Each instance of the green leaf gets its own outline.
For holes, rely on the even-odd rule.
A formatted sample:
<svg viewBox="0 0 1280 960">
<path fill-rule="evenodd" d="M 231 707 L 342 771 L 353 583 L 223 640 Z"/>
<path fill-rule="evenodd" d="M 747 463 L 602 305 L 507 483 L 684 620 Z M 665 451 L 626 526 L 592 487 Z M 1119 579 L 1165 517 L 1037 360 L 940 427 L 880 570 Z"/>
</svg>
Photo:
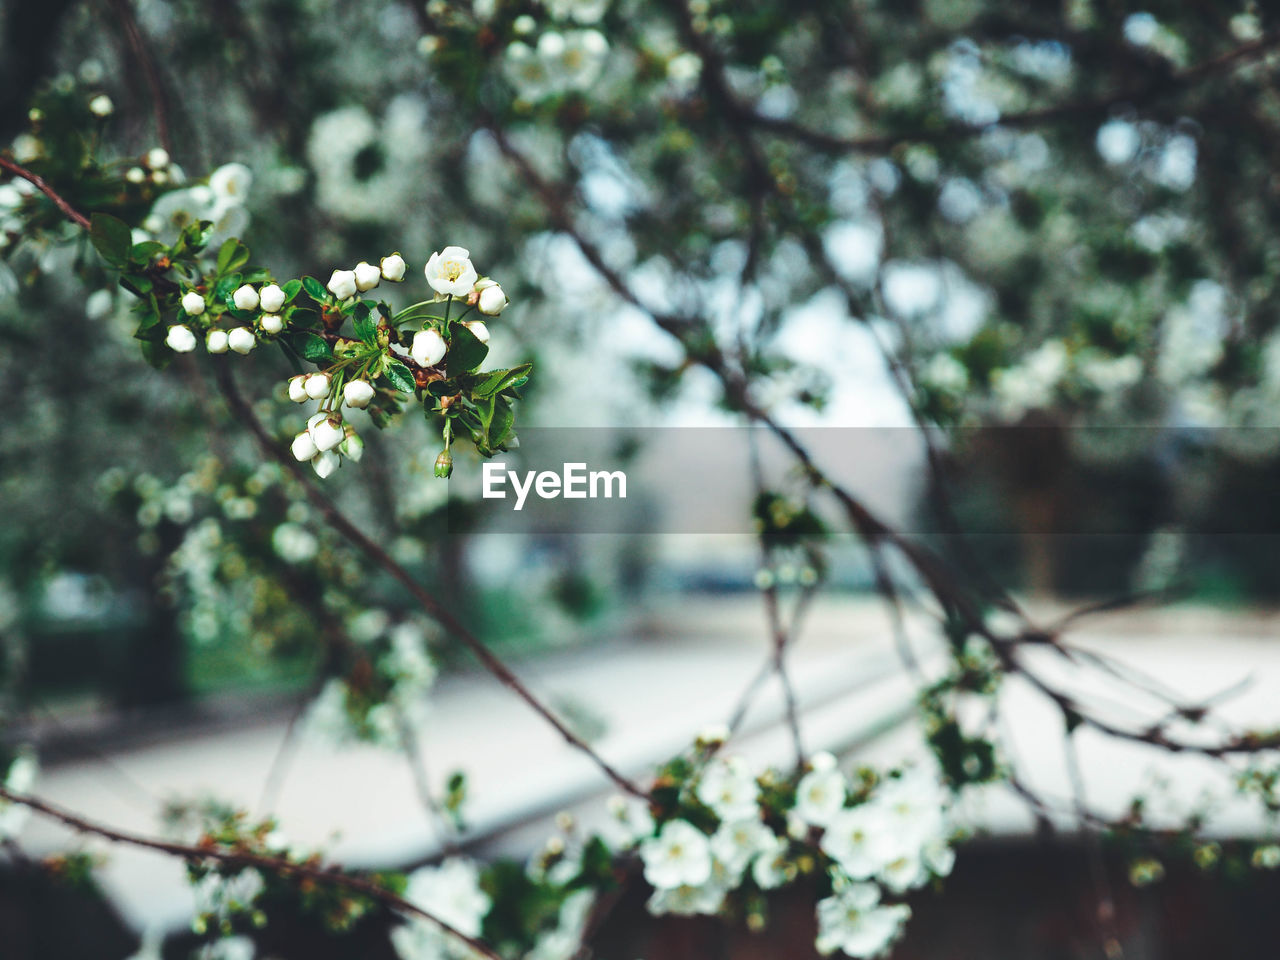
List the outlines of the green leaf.
<svg viewBox="0 0 1280 960">
<path fill-rule="evenodd" d="M 369 312 L 358 312 L 353 321 L 355 333 L 359 339 L 369 346 L 377 346 L 377 322 Z"/>
<path fill-rule="evenodd" d="M 90 233 L 92 243 L 103 259 L 113 266 L 121 267 L 127 264 L 132 246 L 132 235 L 130 227 L 122 221 L 108 214 L 94 213 L 91 218 Z"/>
<path fill-rule="evenodd" d="M 292 305 L 285 313 L 286 320 L 289 326 L 311 329 L 321 329 L 321 319 L 319 313 L 311 309 Z"/>
<path fill-rule="evenodd" d="M 489 347 L 477 339 L 467 327 L 458 324 L 451 327 L 446 371 L 448 376 L 452 377 L 473 371 L 482 363 L 489 351 Z"/>
<path fill-rule="evenodd" d="M 230 238 L 223 243 L 219 251 L 217 259 L 217 271 L 220 275 L 239 270 L 248 262 L 250 255 L 248 248 L 236 238 Z"/>
<path fill-rule="evenodd" d="M 514 431 L 515 413 L 510 403 L 503 398 L 499 397 L 496 402 L 494 412 L 490 421 L 488 431 L 490 448 L 495 450 L 508 440 Z"/>
<path fill-rule="evenodd" d="M 412 373 L 406 365 L 397 360 L 388 358 L 384 371 L 384 375 L 397 390 L 411 394 L 415 388 L 415 380 Z"/>
<path fill-rule="evenodd" d="M 285 295 L 285 299 L 286 303 L 291 302 L 301 290 L 303 285 L 301 280 L 294 279 L 285 283 L 282 288 Z"/>
<path fill-rule="evenodd" d="M 153 367 L 158 370 L 165 369 L 175 354 L 159 341 L 144 341 L 141 345 L 141 350 L 145 360 Z"/>
<path fill-rule="evenodd" d="M 482 375 L 472 388 L 472 396 L 477 399 L 498 394 L 507 389 L 521 386 L 527 380 L 533 364 L 527 362 L 509 369 L 503 369 L 491 371 Z"/>
<path fill-rule="evenodd" d="M 166 245 L 157 241 L 146 241 L 132 246 L 129 258 L 132 263 L 140 265 L 148 265 L 153 258 L 169 249 Z"/>
<path fill-rule="evenodd" d="M 317 334 L 305 331 L 301 331 L 290 336 L 290 342 L 296 352 L 305 359 L 315 361 L 332 359 L 332 351 L 327 341 Z"/>
<path fill-rule="evenodd" d="M 330 299 L 328 293 L 322 284 L 316 278 L 309 276 L 304 276 L 301 280 L 302 286 L 310 297 L 319 302 L 325 302 Z"/>
<path fill-rule="evenodd" d="M 151 278 L 143 274 L 126 274 L 121 277 L 120 282 L 121 287 L 138 296 L 144 296 L 153 289 L 154 284 Z"/>
</svg>

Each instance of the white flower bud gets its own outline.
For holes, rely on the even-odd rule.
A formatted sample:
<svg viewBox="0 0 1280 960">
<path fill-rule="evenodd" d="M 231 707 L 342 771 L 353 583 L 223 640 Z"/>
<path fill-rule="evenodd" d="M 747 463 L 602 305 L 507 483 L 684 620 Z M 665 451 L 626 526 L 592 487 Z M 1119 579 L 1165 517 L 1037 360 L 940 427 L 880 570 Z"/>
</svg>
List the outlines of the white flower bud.
<svg viewBox="0 0 1280 960">
<path fill-rule="evenodd" d="M 478 294 L 477 304 L 479 312 L 488 316 L 499 316 L 508 305 L 509 301 L 500 285 L 488 278 L 477 282 L 474 288 Z"/>
<path fill-rule="evenodd" d="M 276 314 L 268 313 L 261 316 L 261 326 L 264 332 L 274 335 L 280 333 L 284 326 L 282 318 Z"/>
<path fill-rule="evenodd" d="M 99 117 L 106 117 L 110 115 L 114 112 L 114 105 L 110 98 L 104 94 L 99 94 L 89 101 L 88 107 L 91 113 Z"/>
<path fill-rule="evenodd" d="M 141 167 L 135 166 L 129 169 L 126 173 L 125 178 L 129 183 L 140 184 L 144 182 L 146 178 L 146 173 Z"/>
<path fill-rule="evenodd" d="M 193 351 L 196 345 L 196 339 L 189 327 L 179 324 L 169 328 L 165 342 L 174 352 L 185 353 Z"/>
<path fill-rule="evenodd" d="M 363 455 L 364 445 L 362 440 L 350 426 L 347 426 L 345 439 L 339 448 L 340 453 L 355 462 L 359 462 Z"/>
<path fill-rule="evenodd" d="M 324 479 L 331 475 L 336 468 L 340 465 L 340 456 L 335 452 L 330 450 L 320 452 L 317 456 L 312 459 L 312 466 L 319 478 Z"/>
<path fill-rule="evenodd" d="M 363 261 L 354 268 L 355 283 L 358 291 L 363 292 L 374 288 L 379 285 L 381 278 L 381 269 Z"/>
<path fill-rule="evenodd" d="M 434 329 L 426 329 L 415 334 L 410 351 L 412 358 L 420 365 L 426 367 L 435 365 L 444 357 L 447 351 L 447 345 L 439 332 Z"/>
<path fill-rule="evenodd" d="M 157 170 L 167 167 L 170 163 L 170 155 L 163 147 L 156 147 L 149 151 L 146 156 L 146 165 L 153 170 Z"/>
<path fill-rule="evenodd" d="M 296 403 L 301 403 L 306 402 L 309 398 L 305 388 L 305 382 L 308 378 L 307 375 L 298 375 L 289 379 L 288 384 L 288 396 L 290 400 Z"/>
<path fill-rule="evenodd" d="M 212 354 L 221 354 L 227 352 L 228 348 L 228 336 L 225 331 L 216 329 L 210 331 L 207 336 L 206 343 L 207 351 Z"/>
<path fill-rule="evenodd" d="M 345 433 L 339 421 L 330 416 L 311 427 L 310 432 L 312 438 L 318 451 L 322 452 L 331 450 L 339 445 L 345 438 Z"/>
<path fill-rule="evenodd" d="M 241 326 L 233 329 L 228 333 L 228 345 L 231 350 L 244 355 L 252 351 L 256 345 L 256 339 L 252 331 L 246 327 Z"/>
<path fill-rule="evenodd" d="M 398 282 L 403 280 L 406 270 L 406 264 L 403 258 L 397 253 L 381 258 L 381 276 L 389 281 Z"/>
<path fill-rule="evenodd" d="M 357 291 L 356 278 L 354 271 L 346 270 L 334 270 L 327 286 L 328 291 L 339 299 L 345 299 L 354 296 Z"/>
<path fill-rule="evenodd" d="M 375 394 L 373 386 L 364 380 L 353 380 L 345 384 L 343 390 L 344 400 L 347 406 L 355 408 L 366 408 Z"/>
<path fill-rule="evenodd" d="M 256 290 L 248 284 L 244 284 L 235 290 L 233 297 L 233 301 L 235 305 L 239 310 L 250 311 L 257 309 L 259 305 L 259 296 Z"/>
<path fill-rule="evenodd" d="M 169 179 L 169 174 L 163 169 L 153 171 L 151 179 L 155 184 L 159 185 L 167 183 Z"/>
<path fill-rule="evenodd" d="M 182 309 L 190 316 L 197 316 L 205 312 L 206 308 L 205 298 L 195 291 L 190 291 L 183 295 L 181 302 Z"/>
<path fill-rule="evenodd" d="M 283 290 L 278 284 L 269 284 L 260 291 L 259 300 L 261 309 L 268 313 L 276 313 L 283 307 L 286 298 Z"/>
<path fill-rule="evenodd" d="M 490 339 L 490 334 L 484 321 L 469 321 L 464 324 L 469 331 L 482 343 L 488 343 Z"/>
<path fill-rule="evenodd" d="M 310 417 L 307 421 L 307 430 L 310 431 L 318 424 L 332 416 L 328 411 L 320 411 Z"/>
<path fill-rule="evenodd" d="M 300 462 L 310 460 L 317 455 L 318 451 L 310 433 L 305 431 L 296 435 L 291 445 L 291 454 Z"/>
<path fill-rule="evenodd" d="M 307 377 L 305 381 L 305 393 L 310 399 L 319 400 L 327 396 L 330 389 L 330 376 L 325 373 L 315 373 Z"/>
</svg>

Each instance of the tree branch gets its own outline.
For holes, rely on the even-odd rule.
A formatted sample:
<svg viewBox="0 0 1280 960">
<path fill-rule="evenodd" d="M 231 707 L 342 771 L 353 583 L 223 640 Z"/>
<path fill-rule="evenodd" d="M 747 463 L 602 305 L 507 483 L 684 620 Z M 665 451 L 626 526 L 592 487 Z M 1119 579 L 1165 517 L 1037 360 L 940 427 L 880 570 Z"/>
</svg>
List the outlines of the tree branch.
<svg viewBox="0 0 1280 960">
<path fill-rule="evenodd" d="M 481 941 L 465 934 L 427 910 L 367 879 L 342 872 L 340 865 L 322 867 L 241 851 L 229 850 L 210 845 L 191 845 L 138 835 L 94 822 L 39 798 L 16 793 L 0 785 L 0 799 L 23 806 L 81 833 L 100 837 L 111 842 L 147 849 L 179 858 L 191 863 L 217 862 L 228 866 L 263 870 L 283 877 L 291 876 L 347 889 L 373 898 L 403 913 L 422 918 L 491 960 L 504 960 L 501 956 Z"/>
</svg>

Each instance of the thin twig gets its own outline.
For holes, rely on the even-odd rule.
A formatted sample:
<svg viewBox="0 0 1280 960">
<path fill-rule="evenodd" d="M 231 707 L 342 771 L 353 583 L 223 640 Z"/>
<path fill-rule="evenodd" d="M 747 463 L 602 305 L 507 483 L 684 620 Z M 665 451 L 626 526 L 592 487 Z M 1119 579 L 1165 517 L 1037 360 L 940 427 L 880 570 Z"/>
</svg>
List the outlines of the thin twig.
<svg viewBox="0 0 1280 960">
<path fill-rule="evenodd" d="M 0 168 L 31 183 L 55 204 L 61 213 L 72 222 L 86 230 L 90 229 L 90 222 L 88 218 L 73 207 L 52 188 L 47 183 L 43 178 L 21 166 L 5 155 L 0 152 Z"/>
</svg>

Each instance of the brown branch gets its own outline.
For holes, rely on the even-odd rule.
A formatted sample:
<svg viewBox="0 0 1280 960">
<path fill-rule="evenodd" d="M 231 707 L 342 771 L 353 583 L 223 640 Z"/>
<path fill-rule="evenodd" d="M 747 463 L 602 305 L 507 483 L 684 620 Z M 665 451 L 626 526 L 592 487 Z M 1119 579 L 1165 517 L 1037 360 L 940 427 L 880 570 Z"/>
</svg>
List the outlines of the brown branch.
<svg viewBox="0 0 1280 960">
<path fill-rule="evenodd" d="M 47 183 L 43 178 L 21 166 L 4 154 L 0 154 L 0 168 L 29 182 L 50 199 L 64 216 L 72 222 L 86 230 L 90 229 L 90 222 L 88 218 L 73 207 L 51 187 Z"/>
<path fill-rule="evenodd" d="M 132 53 L 140 65 L 149 90 L 159 141 L 166 151 L 173 155 L 174 149 L 168 118 L 169 110 L 168 97 L 156 62 L 138 24 L 130 0 L 108 0 L 123 30 Z"/>
<path fill-rule="evenodd" d="M 280 463 L 302 486 L 305 496 L 331 527 L 346 538 L 353 546 L 402 585 L 432 619 L 467 647 L 488 671 L 555 729 L 568 744 L 588 757 L 616 786 L 643 800 L 648 794 L 620 773 L 571 730 L 523 684 L 516 675 L 405 569 L 378 544 L 362 531 L 323 494 L 307 476 L 302 466 L 271 436 L 234 383 L 229 365 L 214 359 L 215 379 L 234 415 L 247 425 L 266 455 Z"/>
<path fill-rule="evenodd" d="M 94 822 L 44 800 L 14 792 L 0 785 L 0 799 L 23 806 L 81 833 L 100 837 L 111 842 L 147 849 L 179 858 L 191 863 L 217 862 L 226 866 L 264 870 L 282 877 L 290 876 L 343 888 L 371 897 L 401 912 L 427 920 L 445 932 L 491 960 L 502 960 L 499 954 L 482 942 L 462 932 L 427 910 L 368 879 L 343 872 L 340 865 L 322 867 L 248 852 L 203 845 L 191 845 L 138 835 Z"/>
</svg>

